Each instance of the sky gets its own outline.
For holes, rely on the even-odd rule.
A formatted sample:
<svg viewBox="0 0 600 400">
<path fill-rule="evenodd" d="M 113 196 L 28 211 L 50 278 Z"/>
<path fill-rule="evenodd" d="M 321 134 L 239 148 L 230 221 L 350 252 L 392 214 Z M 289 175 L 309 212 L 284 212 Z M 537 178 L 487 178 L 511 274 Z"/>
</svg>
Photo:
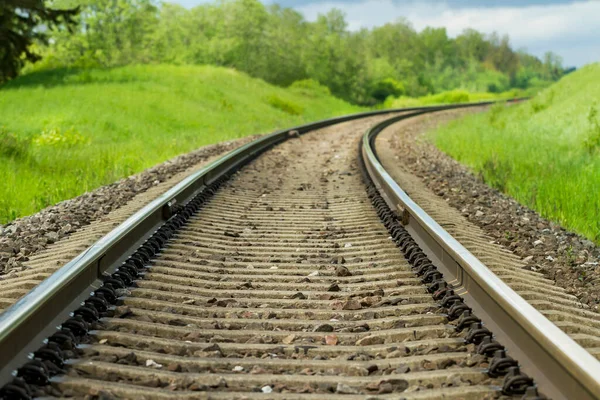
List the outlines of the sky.
<svg viewBox="0 0 600 400">
<path fill-rule="evenodd" d="M 329 0 L 325 1 L 309 0 L 263 0 L 265 4 L 277 3 L 285 7 L 291 7 L 302 13 L 308 21 L 336 7 L 346 13 L 346 19 L 351 30 L 382 25 L 388 22 L 393 22 L 399 18 L 407 18 L 418 31 L 428 26 L 447 28 L 448 34 L 453 37 L 459 34 L 466 28 L 473 28 L 486 33 L 496 32 L 510 36 L 512 46 L 517 49 L 522 48 L 541 58 L 546 51 L 552 51 L 562 56 L 564 65 L 580 67 L 591 62 L 600 61 L 600 0 L 414 0 Z M 166 0 L 179 3 L 187 7 L 209 2 L 211 0 Z"/>
</svg>

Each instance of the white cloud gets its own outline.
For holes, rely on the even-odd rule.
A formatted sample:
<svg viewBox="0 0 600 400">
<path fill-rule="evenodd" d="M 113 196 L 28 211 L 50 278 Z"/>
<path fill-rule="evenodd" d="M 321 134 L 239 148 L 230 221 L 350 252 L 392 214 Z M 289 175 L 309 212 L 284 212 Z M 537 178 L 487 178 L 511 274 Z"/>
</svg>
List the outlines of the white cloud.
<svg viewBox="0 0 600 400">
<path fill-rule="evenodd" d="M 304 14 L 307 19 L 314 20 L 319 13 L 324 13 L 335 7 L 343 10 L 346 14 L 350 29 L 378 26 L 402 17 L 407 18 L 418 31 L 427 26 L 446 27 L 450 36 L 456 36 L 467 28 L 473 28 L 486 33 L 496 32 L 510 35 L 512 45 L 517 48 L 525 48 L 540 57 L 546 50 L 551 50 L 563 56 L 566 65 L 579 65 L 600 60 L 600 1 L 584 1 L 566 4 L 539 5 L 520 7 L 490 7 L 450 8 L 447 4 L 436 2 L 395 3 L 391 0 L 366 0 L 352 3 L 336 1 L 313 3 L 295 8 Z"/>
</svg>

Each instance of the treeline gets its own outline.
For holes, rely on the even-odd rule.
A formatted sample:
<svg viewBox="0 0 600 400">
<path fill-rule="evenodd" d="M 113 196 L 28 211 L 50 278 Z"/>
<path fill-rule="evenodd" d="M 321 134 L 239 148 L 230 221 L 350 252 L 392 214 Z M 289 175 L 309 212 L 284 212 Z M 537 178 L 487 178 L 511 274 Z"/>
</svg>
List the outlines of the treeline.
<svg viewBox="0 0 600 400">
<path fill-rule="evenodd" d="M 426 28 L 418 33 L 406 19 L 371 29 L 349 31 L 343 12 L 334 9 L 312 22 L 306 21 L 299 12 L 275 5 L 267 6 L 256 0 L 225 0 L 188 9 L 177 5 L 146 0 L 54 0 L 53 7 L 63 8 L 80 7 L 74 31 L 52 29 L 50 43 L 39 48 L 44 58 L 40 67 L 67 67 L 114 66 L 137 63 L 206 64 L 229 66 L 276 84 L 285 86 L 299 80 L 312 79 L 328 87 L 335 95 L 358 104 L 372 104 L 382 101 L 389 95 L 419 96 L 459 88 L 475 91 L 501 92 L 513 88 L 528 88 L 544 85 L 559 78 L 564 72 L 559 57 L 549 52 L 543 61 L 525 52 L 512 50 L 508 38 L 467 30 L 455 38 L 450 38 L 444 28 Z"/>
</svg>

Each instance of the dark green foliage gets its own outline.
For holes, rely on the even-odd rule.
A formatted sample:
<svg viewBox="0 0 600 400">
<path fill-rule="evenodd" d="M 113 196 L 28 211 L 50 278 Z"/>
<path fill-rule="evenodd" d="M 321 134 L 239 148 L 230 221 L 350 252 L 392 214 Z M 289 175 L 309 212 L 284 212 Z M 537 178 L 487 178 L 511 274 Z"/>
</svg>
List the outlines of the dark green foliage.
<svg viewBox="0 0 600 400">
<path fill-rule="evenodd" d="M 250 75 L 281 86 L 309 79 L 327 87 L 336 96 L 360 104 L 370 105 L 383 101 L 389 96 L 421 96 L 459 89 L 475 92 L 503 92 L 515 87 L 522 88 L 539 87 L 559 78 L 563 71 L 558 57 L 550 53 L 542 60 L 511 48 L 508 37 L 485 35 L 474 30 L 467 30 L 456 38 L 450 38 L 444 28 L 427 28 L 418 33 L 406 19 L 368 30 L 349 31 L 342 11 L 334 9 L 309 23 L 298 12 L 275 5 L 266 6 L 258 0 L 223 0 L 187 9 L 178 5 L 150 0 L 53 0 L 63 7 L 81 6 L 76 32 L 72 35 L 63 30 L 52 30 L 52 44 L 43 47 L 44 62 L 37 68 L 109 67 L 140 63 L 203 64 L 233 67 Z"/>
<path fill-rule="evenodd" d="M 47 7 L 42 0 L 1 0 L 0 5 L 0 83 L 4 82 L 17 76 L 25 62 L 34 62 L 39 60 L 40 56 L 31 50 L 31 45 L 35 42 L 46 42 L 49 28 L 61 24 L 68 25 L 73 22 L 73 17 L 78 9 L 64 10 L 55 10 Z M 41 28 L 42 23 L 46 29 Z"/>
<path fill-rule="evenodd" d="M 405 89 L 403 83 L 399 82 L 392 78 L 388 78 L 380 81 L 376 82 L 373 88 L 371 93 L 372 97 L 381 102 L 385 101 L 388 96 L 398 97 L 405 94 Z"/>
</svg>

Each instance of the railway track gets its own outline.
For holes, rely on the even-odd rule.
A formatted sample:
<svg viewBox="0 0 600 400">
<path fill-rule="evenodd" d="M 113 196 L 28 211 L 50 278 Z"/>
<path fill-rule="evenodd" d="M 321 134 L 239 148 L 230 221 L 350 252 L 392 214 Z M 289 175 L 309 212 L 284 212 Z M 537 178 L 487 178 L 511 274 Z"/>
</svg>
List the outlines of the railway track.
<svg viewBox="0 0 600 400">
<path fill-rule="evenodd" d="M 571 298 L 536 275 L 513 269 L 513 282 L 533 281 L 542 285 L 558 312 L 529 298 L 536 310 L 452 238 L 399 188 L 378 161 L 374 139 L 391 122 L 443 108 L 397 111 L 393 118 L 375 113 L 317 123 L 274 134 L 246 146 L 197 173 L 162 195 L 0 314 L 1 393 L 2 398 L 63 397 L 94 398 L 364 398 L 544 398 L 598 398 L 600 383 L 598 364 L 598 316 L 576 308 Z M 36 271 L 26 271 L 0 283 L 14 288 Z"/>
</svg>

